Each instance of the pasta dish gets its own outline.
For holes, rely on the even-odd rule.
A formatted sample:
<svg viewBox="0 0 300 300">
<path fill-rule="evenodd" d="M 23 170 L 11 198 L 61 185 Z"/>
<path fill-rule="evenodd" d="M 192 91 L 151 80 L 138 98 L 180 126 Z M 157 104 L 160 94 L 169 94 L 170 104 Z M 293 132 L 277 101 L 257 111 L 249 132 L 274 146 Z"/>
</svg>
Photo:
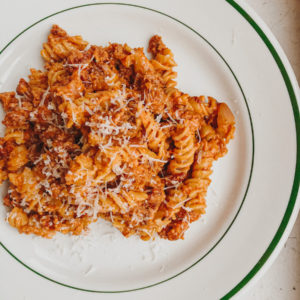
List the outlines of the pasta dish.
<svg viewBox="0 0 300 300">
<path fill-rule="evenodd" d="M 62 29 L 54 24 L 41 52 L 44 63 L 44 70 L 31 69 L 28 80 L 21 78 L 15 92 L 2 92 L 0 97 L 5 113 L 3 123 L 6 127 L 5 134 L 0 140 L 0 183 L 8 179 L 9 187 L 3 201 L 8 210 L 7 219 L 10 225 L 18 229 L 20 233 L 34 234 L 49 238 L 58 232 L 78 235 L 87 230 L 90 223 L 102 218 L 110 222 L 127 238 L 134 234 L 145 240 L 152 239 L 156 236 L 170 240 L 182 239 L 190 224 L 199 219 L 206 209 L 206 195 L 210 182 L 213 162 L 226 154 L 228 141 L 233 138 L 235 127 L 234 115 L 226 104 L 205 96 L 191 96 L 177 89 L 174 55 L 165 45 L 160 36 L 155 35 L 150 39 L 148 49 L 152 59 L 147 58 L 142 48 L 131 48 L 126 44 L 111 43 L 106 47 L 90 45 L 79 36 L 70 36 Z"/>
</svg>

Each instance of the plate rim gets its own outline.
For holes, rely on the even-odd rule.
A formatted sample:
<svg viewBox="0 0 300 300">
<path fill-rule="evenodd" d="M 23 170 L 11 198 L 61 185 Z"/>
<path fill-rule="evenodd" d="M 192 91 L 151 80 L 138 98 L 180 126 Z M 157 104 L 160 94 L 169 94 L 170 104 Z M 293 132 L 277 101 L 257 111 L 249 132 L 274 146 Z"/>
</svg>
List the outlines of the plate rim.
<svg viewBox="0 0 300 300">
<path fill-rule="evenodd" d="M 287 226 L 291 224 L 293 212 L 295 214 L 295 208 L 298 190 L 299 174 L 300 167 L 299 160 L 300 137 L 299 136 L 300 129 L 299 120 L 299 111 L 297 103 L 297 94 L 294 90 L 294 88 L 290 78 L 292 71 L 287 72 L 285 66 L 288 66 L 288 63 L 283 63 L 281 59 L 284 55 L 279 55 L 272 43 L 269 39 L 265 33 L 256 22 L 242 7 L 233 0 L 225 0 L 229 4 L 241 14 L 250 24 L 262 39 L 264 43 L 270 51 L 283 77 L 286 87 L 287 87 L 295 121 L 296 143 L 296 155 L 297 155 L 294 179 L 292 189 L 287 208 L 277 231 L 269 246 L 259 261 L 241 281 L 221 299 L 228 299 L 240 291 L 250 280 L 254 278 L 258 271 L 263 267 L 270 257 L 278 247 L 282 239 L 284 233 L 286 233 Z M 94 3 L 81 5 L 59 11 L 39 20 L 28 27 L 12 39 L 0 52 L 0 54 L 16 39 L 26 31 L 38 23 L 59 13 L 72 9 L 86 6 L 104 4 L 116 4 L 133 6 L 145 8 L 149 10 L 155 11 L 167 16 L 167 14 L 158 11 L 154 9 L 127 3 L 104 2 L 102 3 Z M 184 25 L 188 26 L 180 21 L 170 16 L 173 19 L 180 22 Z M 43 274 L 38 274 L 45 278 Z M 9 252 L 5 247 L 3 248 Z M 48 278 L 46 279 L 54 281 Z M 36 273 L 33 269 L 32 271 Z"/>
<path fill-rule="evenodd" d="M 287 231 L 288 225 L 292 226 L 296 219 L 291 218 L 298 213 L 296 203 L 299 207 L 300 197 L 297 202 L 297 197 L 299 188 L 300 174 L 300 124 L 299 109 L 297 101 L 297 94 L 299 98 L 299 95 L 294 89 L 290 75 L 285 66 L 281 58 L 276 49 L 276 47 L 282 50 L 284 57 L 284 53 L 280 45 L 274 46 L 267 35 L 272 35 L 272 33 L 266 34 L 259 24 L 256 21 L 246 10 L 250 10 L 248 5 L 244 3 L 243 4 L 247 9 L 244 8 L 234 0 L 224 0 L 230 5 L 246 20 L 259 36 L 269 51 L 276 63 L 282 76 L 289 95 L 290 103 L 292 108 L 294 119 L 296 138 L 296 162 L 293 183 L 288 204 L 280 224 L 276 232 L 269 245 L 259 260 L 251 269 L 242 280 L 241 280 L 220 299 L 222 300 L 229 299 L 241 291 L 241 289 L 247 285 L 257 274 L 266 264 L 271 258 L 271 256 L 276 256 L 275 250 L 279 249 L 284 239 L 284 235 Z M 268 28 L 258 16 L 254 16 L 262 23 Z M 280 254 L 278 250 L 277 255 Z"/>
</svg>

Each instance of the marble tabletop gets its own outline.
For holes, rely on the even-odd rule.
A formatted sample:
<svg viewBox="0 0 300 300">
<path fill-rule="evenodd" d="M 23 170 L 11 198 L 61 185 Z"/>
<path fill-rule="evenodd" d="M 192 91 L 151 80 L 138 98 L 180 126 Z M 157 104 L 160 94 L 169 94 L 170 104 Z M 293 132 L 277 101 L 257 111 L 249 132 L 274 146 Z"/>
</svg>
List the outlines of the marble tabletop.
<svg viewBox="0 0 300 300">
<path fill-rule="evenodd" d="M 245 293 L 235 299 L 250 300 L 300 300 L 300 214 L 298 218 L 288 239 L 279 255 L 275 261 L 262 277 L 251 288 L 246 290 Z M 297 77 L 298 83 L 300 83 L 300 0 L 245 0 L 246 3 L 253 8 L 256 12 L 265 22 L 269 27 L 281 45 L 289 60 Z"/>
</svg>

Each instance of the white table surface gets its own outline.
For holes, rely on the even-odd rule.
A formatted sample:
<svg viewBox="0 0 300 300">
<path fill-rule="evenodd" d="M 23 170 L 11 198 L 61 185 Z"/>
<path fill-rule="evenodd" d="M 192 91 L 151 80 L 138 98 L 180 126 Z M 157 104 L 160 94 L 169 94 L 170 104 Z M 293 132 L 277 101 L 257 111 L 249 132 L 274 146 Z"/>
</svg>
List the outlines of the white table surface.
<svg viewBox="0 0 300 300">
<path fill-rule="evenodd" d="M 298 218 L 290 235 L 284 247 L 275 262 L 263 276 L 254 284 L 254 286 L 236 299 L 251 300 L 265 300 L 269 299 L 275 300 L 279 299 L 288 300 L 300 300 L 300 215 Z M 245 0 L 262 18 L 270 28 L 280 43 L 290 61 L 299 83 L 300 81 L 300 0 Z M 1 15 L 6 14 L 13 16 L 13 12 L 17 5 L 25 11 L 28 1 L 12 0 L 0 0 L 0 49 L 13 37 L 19 32 L 25 28 L 27 24 L 31 24 L 31 18 L 24 18 L 26 24 L 20 22 L 14 26 L 14 32 L 5 32 L 5 36 L 3 39 L 3 28 L 4 24 L 1 23 Z M 50 2 L 45 1 L 40 1 L 36 8 L 41 14 L 34 19 L 38 19 L 42 16 L 49 14 Z M 2 299 L 5 300 L 19 300 L 30 299 L 30 295 L 24 295 L 24 298 L 12 299 Z M 72 1 L 68 0 L 71 6 L 85 1 Z M 0 250 L 0 255 L 7 255 L 2 248 Z M 12 260 L 12 263 L 19 264 Z"/>
</svg>

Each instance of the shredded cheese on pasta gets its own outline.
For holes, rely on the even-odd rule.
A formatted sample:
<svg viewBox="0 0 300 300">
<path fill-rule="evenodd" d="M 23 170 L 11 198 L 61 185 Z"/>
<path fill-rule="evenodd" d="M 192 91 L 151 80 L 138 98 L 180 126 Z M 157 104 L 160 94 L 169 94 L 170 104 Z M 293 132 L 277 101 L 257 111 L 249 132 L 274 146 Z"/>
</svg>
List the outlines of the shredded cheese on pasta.
<svg viewBox="0 0 300 300">
<path fill-rule="evenodd" d="M 134 234 L 145 240 L 154 239 L 156 235 L 171 240 L 182 239 L 189 225 L 205 213 L 207 191 L 214 161 L 226 154 L 226 145 L 233 136 L 235 128 L 234 116 L 226 104 L 218 102 L 212 97 L 192 97 L 176 88 L 176 77 L 174 56 L 157 35 L 150 39 L 148 51 L 152 54 L 152 60 L 146 57 L 142 48 L 131 49 L 128 45 L 112 43 L 105 47 L 90 45 L 79 36 L 70 36 L 55 24 L 41 52 L 45 65 L 44 71 L 32 69 L 28 80 L 21 78 L 15 92 L 0 93 L 0 99 L 6 114 L 3 123 L 6 127 L 5 137 L 0 138 L 0 183 L 9 179 L 9 190 L 3 201 L 9 209 L 8 222 L 22 233 L 31 233 L 49 238 L 57 232 L 78 235 L 87 230 L 90 223 L 102 218 L 110 222 L 127 237 Z"/>
</svg>

